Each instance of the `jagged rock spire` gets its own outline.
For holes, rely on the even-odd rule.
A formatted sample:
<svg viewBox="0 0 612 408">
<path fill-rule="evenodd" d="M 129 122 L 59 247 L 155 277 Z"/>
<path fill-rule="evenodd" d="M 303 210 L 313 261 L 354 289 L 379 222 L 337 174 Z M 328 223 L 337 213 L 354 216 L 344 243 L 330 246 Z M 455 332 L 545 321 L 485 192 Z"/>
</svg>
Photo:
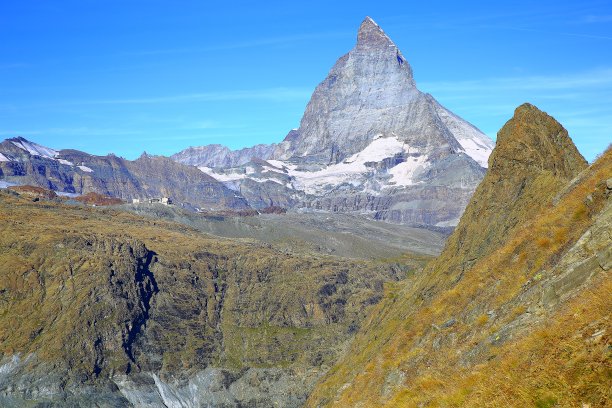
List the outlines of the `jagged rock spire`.
<svg viewBox="0 0 612 408">
<path fill-rule="evenodd" d="M 477 189 L 464 213 L 458 226 L 450 237 L 445 250 L 436 261 L 437 265 L 444 265 L 450 275 L 456 272 L 459 277 L 467 261 L 483 257 L 495 250 L 506 238 L 515 226 L 522 225 L 536 213 L 546 206 L 558 191 L 587 167 L 587 163 L 578 151 L 563 126 L 552 117 L 530 104 L 524 104 L 516 108 L 513 116 L 498 133 L 496 146 L 489 159 L 489 170 Z"/>
<path fill-rule="evenodd" d="M 395 47 L 395 45 L 389 37 L 384 32 L 373 19 L 367 16 L 361 24 L 358 32 L 357 41 L 357 47 Z"/>
<path fill-rule="evenodd" d="M 490 158 L 491 168 L 508 167 L 509 165 L 518 166 L 525 170 L 530 169 L 536 169 L 530 171 L 550 171 L 556 176 L 571 179 L 587 166 L 587 162 L 579 152 L 563 126 L 552 117 L 529 103 L 525 103 L 516 108 L 513 116 L 498 133 L 497 146 Z"/>
<path fill-rule="evenodd" d="M 359 28 L 356 45 L 350 52 L 339 59 L 331 70 L 327 77 L 316 89 L 307 107 L 296 138 L 292 142 L 290 153 L 294 157 L 307 157 L 311 160 L 321 163 L 341 160 L 363 149 L 379 134 L 386 135 L 396 134 L 413 145 L 425 144 L 425 140 L 439 139 L 432 143 L 440 146 L 452 144 L 447 137 L 439 132 L 432 134 L 439 127 L 432 123 L 430 126 L 415 123 L 413 116 L 421 116 L 412 111 L 408 106 L 419 105 L 418 100 L 425 104 L 427 98 L 418 92 L 414 81 L 411 67 L 394 43 L 370 17 L 366 17 Z M 380 121 L 376 119 L 385 111 L 393 120 Z"/>
<path fill-rule="evenodd" d="M 411 66 L 395 44 L 372 18 L 368 16 L 363 20 L 358 31 L 356 47 L 350 52 L 353 54 L 359 54 L 363 53 L 368 54 L 370 60 L 373 56 L 384 64 L 376 64 L 380 66 L 379 72 L 373 72 L 372 74 L 379 74 L 391 68 L 393 71 L 397 70 L 402 78 L 407 81 L 410 87 L 414 87 L 415 85 Z"/>
</svg>

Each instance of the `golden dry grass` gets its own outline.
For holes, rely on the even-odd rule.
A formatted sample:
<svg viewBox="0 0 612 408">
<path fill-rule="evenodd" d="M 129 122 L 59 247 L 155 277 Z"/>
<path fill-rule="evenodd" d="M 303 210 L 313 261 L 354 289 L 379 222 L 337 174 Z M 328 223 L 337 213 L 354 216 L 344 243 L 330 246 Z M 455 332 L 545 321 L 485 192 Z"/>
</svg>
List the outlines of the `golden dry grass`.
<svg viewBox="0 0 612 408">
<path fill-rule="evenodd" d="M 563 194 L 557 205 L 543 203 L 541 209 L 528 215 L 523 223 L 511 230 L 499 247 L 482 257 L 461 273 L 459 281 L 448 271 L 457 268 L 458 262 L 443 256 L 428 267 L 429 274 L 416 275 L 402 287 L 393 287 L 384 301 L 375 308 L 347 354 L 325 377 L 307 402 L 307 406 L 377 407 L 466 406 L 514 407 L 583 406 L 606 406 L 610 401 L 611 386 L 609 320 L 612 309 L 611 285 L 607 275 L 601 275 L 575 294 L 571 301 L 545 310 L 528 310 L 536 299 L 536 294 L 545 289 L 559 260 L 593 223 L 606 202 L 604 181 L 612 175 L 612 150 L 608 149 L 581 177 L 578 183 Z M 389 384 L 393 372 L 403 372 L 403 382 Z M 599 329 L 606 333 L 593 343 L 588 339 Z"/>
<path fill-rule="evenodd" d="M 383 281 L 394 278 L 390 265 L 376 262 L 347 260 L 317 255 L 292 255 L 260 244 L 207 236 L 183 225 L 139 216 L 109 208 L 94 208 L 23 199 L 0 192 L 0 355 L 36 353 L 39 359 L 60 364 L 68 363 L 75 374 L 82 371 L 89 377 L 100 364 L 103 374 L 124 370 L 130 362 L 122 348 L 127 330 L 139 316 L 143 293 L 133 278 L 146 251 L 152 251 L 156 260 L 153 269 L 159 290 L 151 304 L 150 318 L 146 326 L 155 350 L 163 350 L 162 370 L 175 372 L 209 364 L 230 368 L 253 367 L 311 367 L 317 364 L 330 364 L 353 333 L 348 326 L 359 324 L 368 308 L 379 298 Z M 336 285 L 330 293 L 322 294 L 321 289 L 328 284 Z M 102 339 L 102 351 L 96 350 L 96 339 Z M 140 362 L 146 365 L 147 355 L 141 355 Z"/>
</svg>

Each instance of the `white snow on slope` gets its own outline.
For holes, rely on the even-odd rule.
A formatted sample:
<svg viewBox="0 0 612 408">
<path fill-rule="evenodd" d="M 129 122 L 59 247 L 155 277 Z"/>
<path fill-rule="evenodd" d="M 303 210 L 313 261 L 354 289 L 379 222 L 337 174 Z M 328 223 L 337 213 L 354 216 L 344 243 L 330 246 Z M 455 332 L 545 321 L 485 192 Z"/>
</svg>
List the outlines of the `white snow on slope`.
<svg viewBox="0 0 612 408">
<path fill-rule="evenodd" d="M 404 152 L 404 142 L 399 141 L 397 137 L 393 137 L 383 138 L 382 135 L 378 135 L 364 150 L 355 154 L 343 162 L 348 163 L 354 163 L 379 162 L 386 158 L 392 157 L 396 154 Z"/>
<path fill-rule="evenodd" d="M 488 168 L 488 158 L 496 144 L 487 136 L 475 127 L 452 113 L 440 105 L 436 105 L 436 110 L 440 118 L 460 144 L 464 150 L 466 154 L 470 156 L 484 168 Z"/>
<path fill-rule="evenodd" d="M 229 188 L 233 190 L 238 190 L 240 186 L 236 182 L 247 178 L 258 183 L 263 183 L 270 181 L 281 185 L 285 185 L 280 180 L 273 178 L 262 178 L 253 176 L 256 170 L 252 167 L 247 167 L 245 172 L 235 171 L 228 173 L 220 173 L 209 167 L 203 166 L 197 168 L 206 174 L 223 183 Z M 277 173 L 281 172 L 277 169 L 273 170 L 264 170 L 264 172 Z M 293 188 L 290 184 L 285 186 L 289 188 Z"/>
<path fill-rule="evenodd" d="M 54 160 L 63 165 L 75 167 L 74 163 L 64 159 L 57 158 L 59 152 L 53 149 L 45 147 L 29 141 L 22 139 L 16 141 L 11 141 L 14 145 L 26 151 L 32 155 L 35 155 Z M 84 165 L 79 165 L 78 168 L 83 171 L 89 173 L 94 171 L 92 169 Z M 1 153 L 0 153 L 0 161 L 12 161 Z"/>
<path fill-rule="evenodd" d="M 482 141 L 477 139 L 471 139 L 468 138 L 464 139 L 457 139 L 465 151 L 467 155 L 471 157 L 483 167 L 486 168 L 488 167 L 488 159 L 492 151 L 492 147 L 489 147 L 482 143 Z"/>
<path fill-rule="evenodd" d="M 380 135 L 363 150 L 346 159 L 340 163 L 332 165 L 317 171 L 298 171 L 294 165 L 284 164 L 287 169 L 290 176 L 295 177 L 294 186 L 298 189 L 310 194 L 318 194 L 323 193 L 328 190 L 327 186 L 331 185 L 333 186 L 345 183 L 351 184 L 355 186 L 361 185 L 361 181 L 359 176 L 371 172 L 364 163 L 371 162 L 379 162 L 386 158 L 392 157 L 398 153 L 402 153 L 405 149 L 404 143 L 399 141 L 397 137 L 386 137 L 384 138 Z M 269 161 L 271 164 L 281 166 L 277 161 Z"/>
<path fill-rule="evenodd" d="M 229 182 L 244 179 L 248 176 L 246 173 L 239 172 L 223 173 L 217 173 L 214 169 L 204 166 L 200 166 L 202 167 L 198 167 L 199 170 L 221 182 Z"/>
<path fill-rule="evenodd" d="M 287 187 L 303 191 L 309 194 L 323 194 L 329 191 L 330 187 L 346 184 L 360 186 L 367 182 L 367 176 L 375 171 L 365 164 L 369 162 L 380 162 L 395 155 L 409 152 L 409 147 L 395 136 L 385 137 L 378 135 L 365 149 L 351 156 L 340 163 L 330 165 L 315 171 L 299 170 L 297 165 L 278 160 L 267 160 L 268 166 L 264 165 L 263 173 L 277 173 L 291 176 L 292 184 Z M 424 155 L 417 157 L 408 157 L 407 161 L 399 164 L 388 170 L 391 176 L 390 185 L 395 186 L 408 186 L 416 184 L 415 177 L 428 166 L 428 157 Z M 246 172 L 239 170 L 227 173 L 219 173 L 208 167 L 199 167 L 200 170 L 221 182 L 233 185 L 238 181 L 248 178 L 257 182 L 271 181 L 282 184 L 279 180 L 272 178 L 259 178 L 251 176 L 253 169 L 247 167 Z M 411 153 L 415 153 L 413 148 Z"/>
<path fill-rule="evenodd" d="M 265 161 L 275 168 L 278 172 L 278 169 L 283 169 L 286 167 L 286 163 L 282 161 L 278 160 L 269 159 Z"/>
<path fill-rule="evenodd" d="M 26 140 L 22 140 L 18 141 L 11 141 L 14 145 L 28 152 L 32 155 L 37 155 L 39 156 L 53 159 L 58 155 L 58 151 L 54 150 L 55 149 L 48 148 Z"/>
<path fill-rule="evenodd" d="M 369 162 L 380 162 L 385 159 L 409 151 L 409 146 L 394 136 L 390 137 L 383 137 L 379 135 L 363 150 L 357 153 L 340 163 L 332 165 L 317 171 L 302 171 L 296 170 L 296 166 L 276 160 L 267 160 L 274 166 L 287 169 L 288 174 L 294 178 L 294 187 L 310 194 L 319 194 L 328 191 L 329 186 L 336 186 L 343 183 L 359 186 L 365 182 L 365 176 L 374 171 L 365 165 Z M 421 156 L 417 158 L 409 157 L 407 161 L 399 164 L 388 170 L 392 177 L 390 181 L 397 186 L 407 186 L 415 184 L 415 178 L 427 165 L 427 156 Z"/>
<path fill-rule="evenodd" d="M 385 137 L 379 135 L 363 150 L 349 157 L 342 162 L 324 167 L 317 170 L 306 170 L 299 166 L 290 162 L 269 159 L 263 166 L 262 173 L 266 175 L 280 174 L 289 176 L 291 181 L 287 187 L 306 192 L 307 194 L 324 195 L 340 185 L 351 185 L 355 187 L 362 187 L 368 192 L 376 195 L 382 193 L 386 188 L 405 187 L 420 184 L 419 180 L 431 164 L 428 154 L 419 154 L 418 148 L 412 148 L 395 136 Z M 487 160 L 494 144 L 475 128 L 458 123 L 455 129 L 459 128 L 463 129 L 462 137 L 458 138 L 465 152 L 469 155 L 483 167 L 487 165 Z M 199 169 L 219 181 L 231 184 L 235 190 L 242 179 L 250 179 L 257 182 L 273 181 L 282 184 L 279 180 L 272 178 L 263 178 L 254 174 L 252 168 L 230 170 L 225 172 L 218 172 L 206 166 Z M 390 168 L 386 172 L 390 177 L 385 179 L 383 171 L 365 165 L 370 162 L 379 163 L 386 159 L 391 158 L 404 152 L 407 157 L 404 161 Z"/>
<path fill-rule="evenodd" d="M 395 183 L 396 186 L 409 186 L 415 184 L 414 180 L 416 176 L 429 166 L 428 157 L 424 155 L 414 158 L 410 157 L 404 162 L 400 163 L 389 170 L 389 172 L 392 176 L 390 182 Z"/>
<path fill-rule="evenodd" d="M 75 193 L 72 193 L 56 191 L 55 192 L 57 195 L 72 198 L 78 197 L 82 194 Z"/>
</svg>

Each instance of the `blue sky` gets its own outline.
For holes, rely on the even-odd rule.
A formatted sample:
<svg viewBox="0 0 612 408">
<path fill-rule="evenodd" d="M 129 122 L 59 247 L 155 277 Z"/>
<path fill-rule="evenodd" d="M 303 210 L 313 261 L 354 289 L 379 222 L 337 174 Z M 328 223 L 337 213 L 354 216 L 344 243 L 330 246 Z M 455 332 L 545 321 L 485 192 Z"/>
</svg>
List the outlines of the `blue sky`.
<svg viewBox="0 0 612 408">
<path fill-rule="evenodd" d="M 440 102 L 493 137 L 519 104 L 529 101 L 557 118 L 569 131 L 581 152 L 590 161 L 612 141 L 612 1 L 510 1 L 506 2 L 408 1 L 264 1 L 116 0 L 11 1 L 0 1 L 0 138 L 22 136 L 53 148 L 74 148 L 97 154 L 115 153 L 131 159 L 143 152 L 168 155 L 190 146 L 219 143 L 235 148 L 280 141 L 290 129 L 296 127 L 312 92 L 338 58 L 354 46 L 357 28 L 367 14 L 375 19 L 400 48 L 413 67 L 418 88 L 432 94 Z"/>
</svg>

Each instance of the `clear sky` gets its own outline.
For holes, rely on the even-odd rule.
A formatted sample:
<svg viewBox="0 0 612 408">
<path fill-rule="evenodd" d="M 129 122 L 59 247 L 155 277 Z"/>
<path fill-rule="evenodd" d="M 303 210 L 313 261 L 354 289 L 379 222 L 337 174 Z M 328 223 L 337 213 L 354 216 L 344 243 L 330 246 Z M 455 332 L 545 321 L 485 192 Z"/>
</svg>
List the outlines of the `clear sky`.
<svg viewBox="0 0 612 408">
<path fill-rule="evenodd" d="M 612 1 L 410 1 L 317 1 L 71 0 L 1 0 L 0 5 L 0 139 L 19 135 L 53 148 L 74 148 L 97 154 L 115 153 L 133 159 L 143 152 L 168 155 L 190 146 L 218 143 L 234 148 L 281 141 L 290 129 L 296 127 L 313 90 L 340 56 L 352 49 L 360 22 L 369 14 L 396 43 L 413 67 L 418 87 L 493 137 L 519 104 L 529 101 L 557 118 L 567 128 L 582 153 L 590 161 L 612 141 Z"/>
</svg>

